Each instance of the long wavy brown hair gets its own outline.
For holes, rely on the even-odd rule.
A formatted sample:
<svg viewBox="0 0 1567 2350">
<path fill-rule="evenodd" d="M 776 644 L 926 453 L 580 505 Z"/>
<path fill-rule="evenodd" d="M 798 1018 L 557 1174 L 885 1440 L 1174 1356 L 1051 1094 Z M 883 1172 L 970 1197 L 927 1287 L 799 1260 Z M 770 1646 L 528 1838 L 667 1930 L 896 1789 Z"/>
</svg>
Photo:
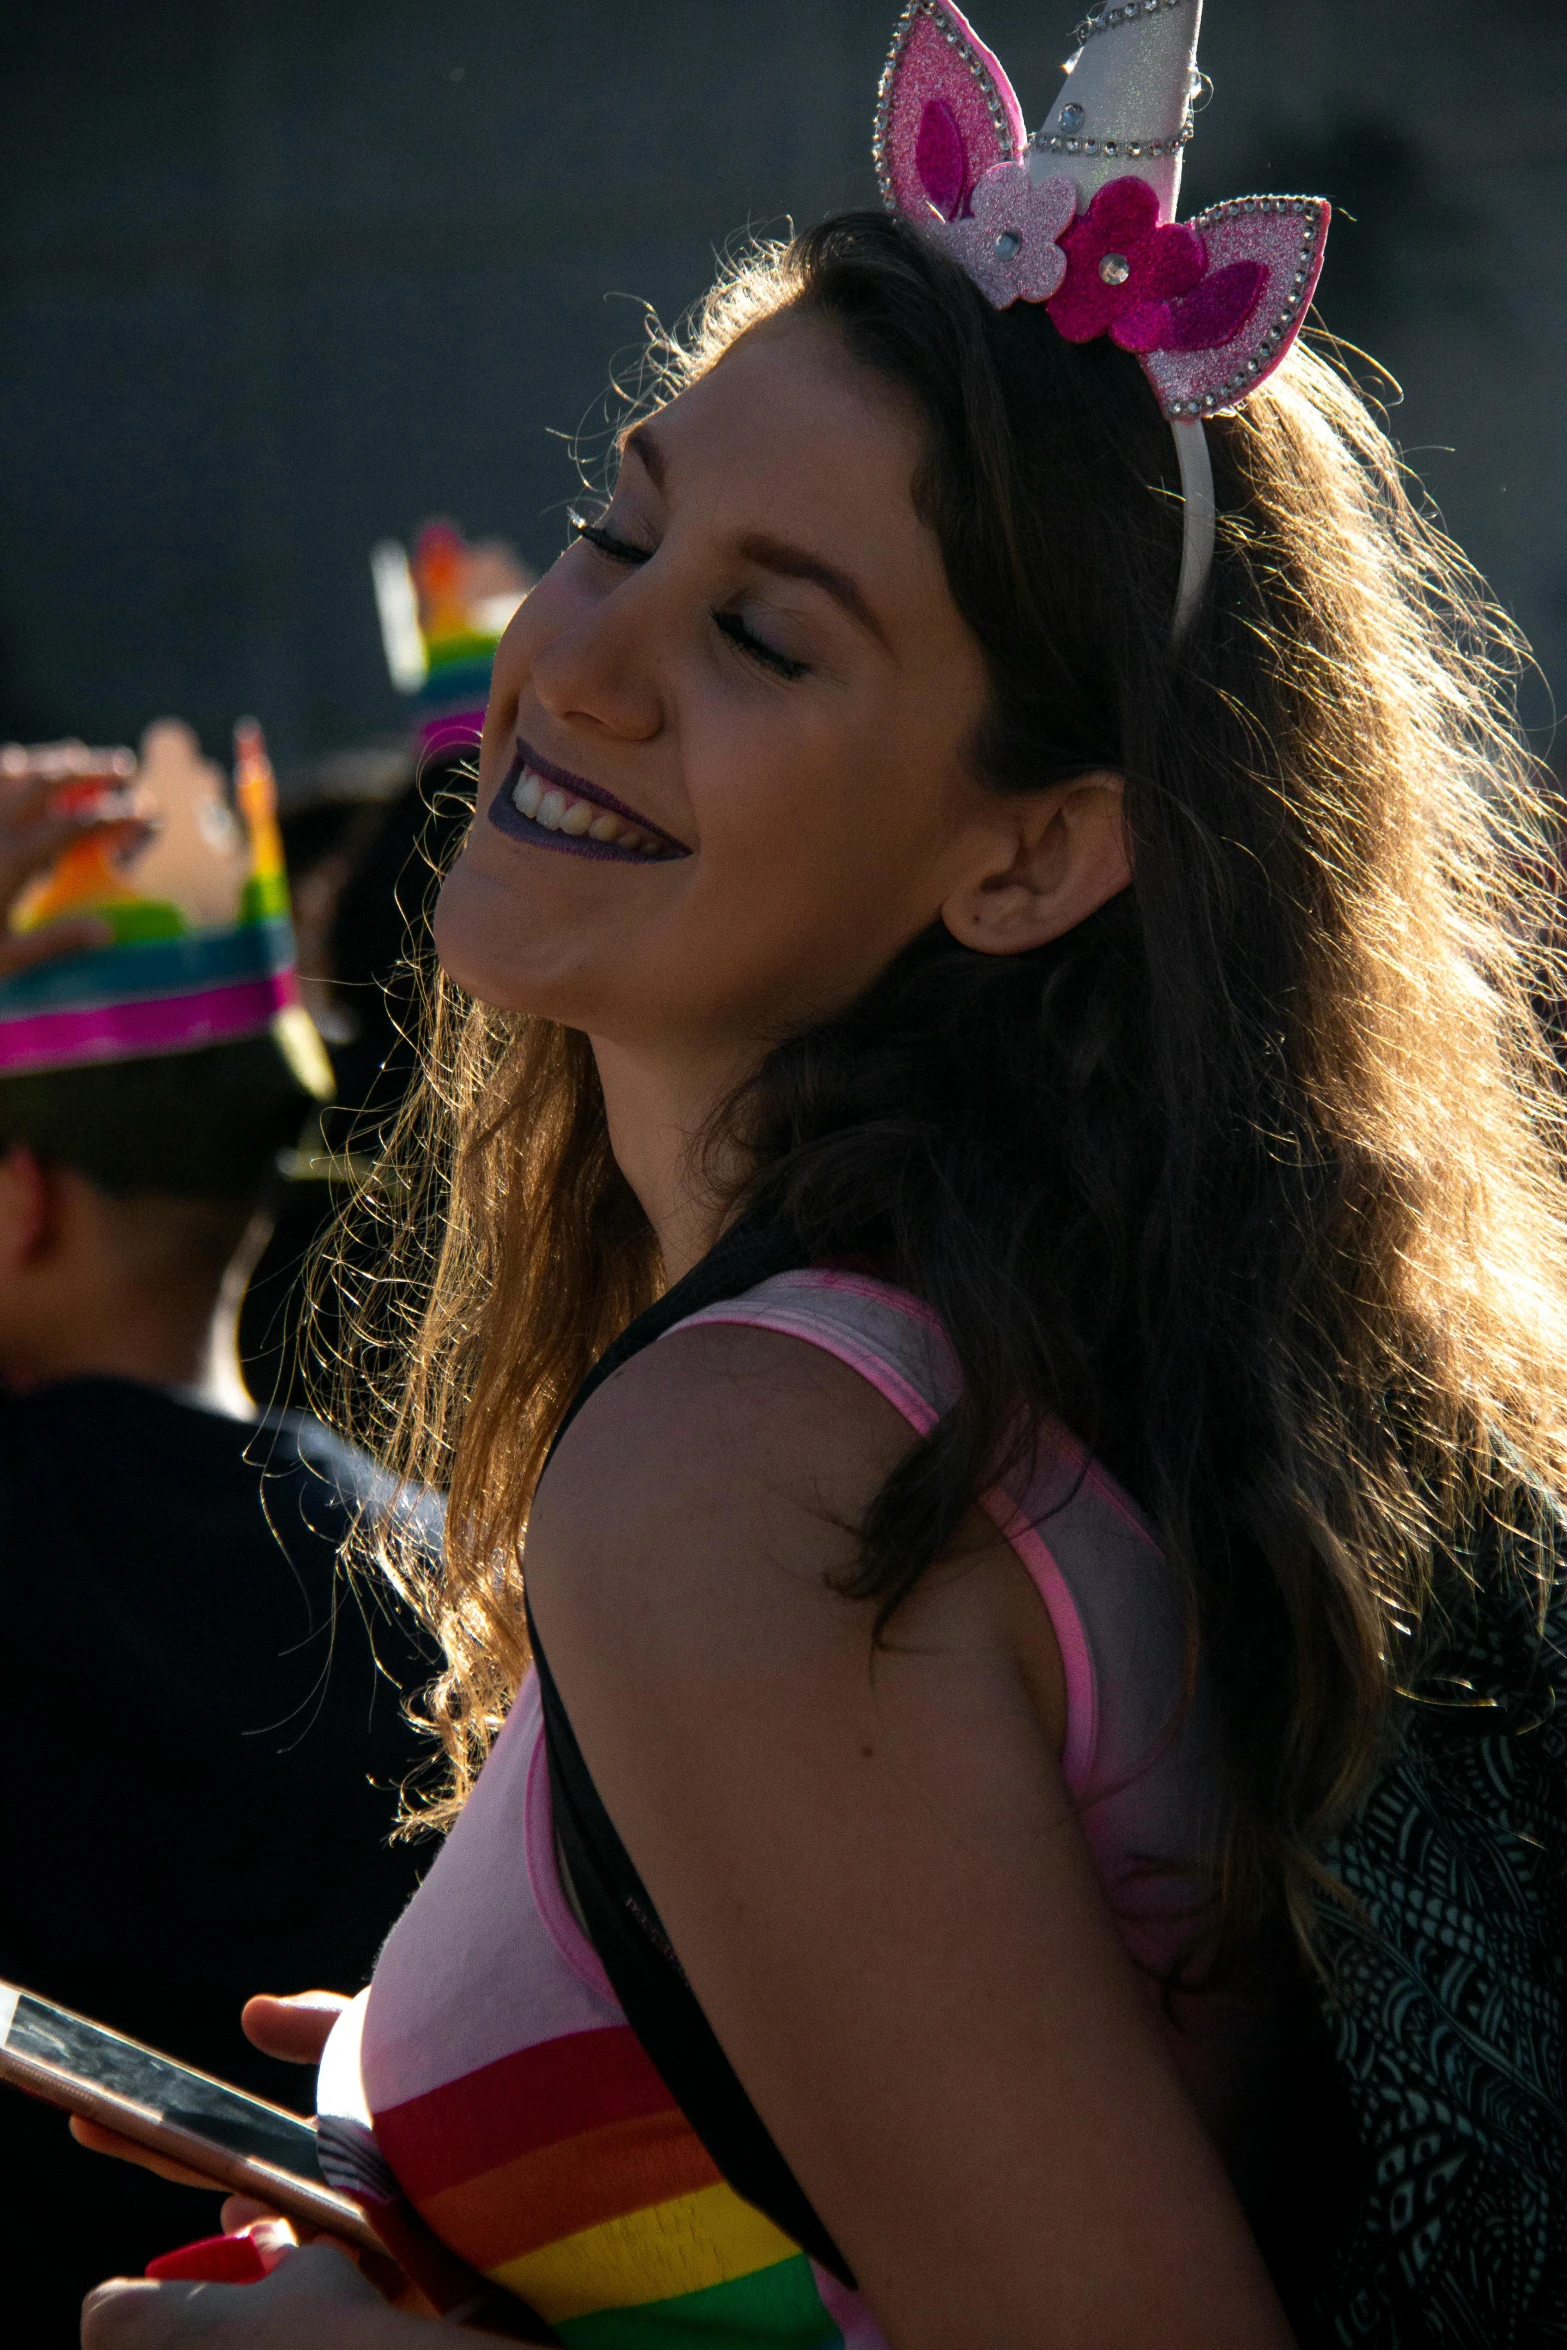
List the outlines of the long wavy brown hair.
<svg viewBox="0 0 1567 2350">
<path fill-rule="evenodd" d="M 808 1256 L 871 1252 L 940 1313 L 964 1370 L 962 1403 L 903 1459 L 867 1512 L 853 1590 L 885 1619 L 940 1553 L 1000 1458 L 1051 1413 L 1098 1449 L 1147 1511 L 1192 1589 L 1197 1643 L 1223 1706 L 1233 1799 L 1220 1890 L 1223 1925 L 1239 1936 L 1284 1899 L 1303 1931 L 1325 1842 L 1374 1772 L 1399 1690 L 1457 1577 L 1498 1571 L 1483 1531 L 1523 1518 L 1522 1491 L 1567 1484 L 1567 1294 L 1558 1088 L 1535 1008 L 1554 997 L 1546 800 L 1510 716 L 1520 648 L 1418 499 L 1362 398 L 1323 356 L 1302 347 L 1259 397 L 1209 427 L 1222 521 L 1211 597 L 1190 641 L 1170 644 L 1183 524 L 1170 437 L 1136 362 L 1107 343 L 1071 349 L 1036 307 L 994 312 L 955 268 L 895 220 L 850 213 L 731 267 L 685 333 L 658 346 L 648 405 L 675 395 L 760 322 L 791 308 L 833 320 L 856 359 L 910 396 L 926 426 L 915 501 L 939 542 L 953 599 L 989 661 L 991 702 L 971 749 L 976 772 L 1003 794 L 1110 767 L 1124 774 L 1135 886 L 1061 942 L 1012 960 L 972 953 L 939 928 L 917 939 L 842 1017 L 779 1043 L 715 1122 L 711 1163 L 746 1169 L 715 1205 L 783 1220 Z M 450 1490 L 447 1562 L 438 1581 L 388 1545 L 381 1560 L 438 1632 L 448 1662 L 429 1706 L 448 1761 L 435 1815 L 458 1806 L 526 1668 L 520 1558 L 531 1497 L 554 1432 L 593 1359 L 662 1286 L 652 1232 L 612 1157 L 592 1052 L 582 1035 L 478 1006 L 435 983 L 425 1082 L 358 1209 L 356 1422 L 403 1475 Z M 1539 1571 L 1520 1533 L 1508 1571 Z"/>
</svg>

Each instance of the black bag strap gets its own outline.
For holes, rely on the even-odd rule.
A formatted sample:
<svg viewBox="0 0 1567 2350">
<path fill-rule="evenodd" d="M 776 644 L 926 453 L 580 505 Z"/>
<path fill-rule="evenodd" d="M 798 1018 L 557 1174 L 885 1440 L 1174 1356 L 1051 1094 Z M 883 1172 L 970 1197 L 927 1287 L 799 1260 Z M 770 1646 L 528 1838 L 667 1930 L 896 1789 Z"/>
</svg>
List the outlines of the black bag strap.
<svg viewBox="0 0 1567 2350">
<path fill-rule="evenodd" d="M 546 1469 L 577 1414 L 614 1372 L 683 1320 L 706 1307 L 740 1295 L 778 1273 L 799 1269 L 811 1260 L 794 1230 L 780 1221 L 746 1218 L 736 1223 L 695 1267 L 627 1327 L 599 1358 L 571 1400 L 546 1457 Z"/>
<path fill-rule="evenodd" d="M 839 2280 L 852 2287 L 854 2278 L 758 2115 L 690 1988 L 656 1910 L 593 1784 L 529 1613 L 528 1623 L 542 1704 L 556 1844 L 595 1950 L 631 2028 L 691 2127 L 729 2184 Z M 687 1316 L 806 1261 L 797 1239 L 779 1224 L 742 1223 L 607 1350 L 574 1397 L 554 1444 L 592 1394 L 620 1367 Z"/>
</svg>

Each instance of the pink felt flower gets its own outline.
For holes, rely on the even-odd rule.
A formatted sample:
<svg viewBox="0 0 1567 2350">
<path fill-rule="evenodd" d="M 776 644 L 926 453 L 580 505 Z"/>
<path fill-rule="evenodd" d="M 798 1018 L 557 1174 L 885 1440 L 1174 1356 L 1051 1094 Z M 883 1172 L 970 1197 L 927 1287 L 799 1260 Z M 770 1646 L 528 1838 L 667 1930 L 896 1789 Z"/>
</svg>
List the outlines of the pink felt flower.
<svg viewBox="0 0 1567 2350">
<path fill-rule="evenodd" d="M 1063 236 L 1066 278 L 1049 304 L 1051 319 L 1066 340 L 1081 344 L 1107 334 L 1124 349 L 1142 354 L 1160 348 L 1172 326 L 1172 304 L 1196 288 L 1208 264 L 1202 236 L 1186 225 L 1159 225 L 1157 195 L 1146 181 L 1128 175 L 1101 188 L 1086 213 Z"/>
<path fill-rule="evenodd" d="M 1061 175 L 1036 184 L 1024 162 L 996 164 L 982 174 L 972 190 L 969 216 L 947 223 L 944 235 L 963 267 L 997 309 L 1006 308 L 1019 299 L 1042 304 L 1061 287 L 1068 263 L 1058 240 L 1076 216 L 1076 183 Z"/>
</svg>

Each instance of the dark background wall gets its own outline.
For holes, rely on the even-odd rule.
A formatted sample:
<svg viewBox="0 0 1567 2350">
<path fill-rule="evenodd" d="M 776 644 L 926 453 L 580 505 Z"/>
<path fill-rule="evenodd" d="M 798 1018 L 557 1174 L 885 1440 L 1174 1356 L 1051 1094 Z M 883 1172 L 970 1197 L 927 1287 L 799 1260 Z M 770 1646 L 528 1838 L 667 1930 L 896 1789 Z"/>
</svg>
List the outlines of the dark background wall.
<svg viewBox="0 0 1567 2350">
<path fill-rule="evenodd" d="M 0 97 L 0 734 L 126 737 L 160 711 L 187 714 L 216 749 L 241 710 L 260 714 L 284 766 L 399 727 L 400 707 L 385 680 L 365 560 L 370 543 L 438 511 L 514 540 L 536 565 L 558 552 L 575 476 L 563 438 L 597 413 L 610 360 L 638 342 L 640 299 L 674 314 L 703 288 L 715 242 L 871 195 L 867 127 L 895 0 L 661 0 L 118 0 L 24 0 L 8 9 Z M 1567 12 L 1557 0 L 1210 0 L 1203 58 L 1218 87 L 1191 155 L 1187 207 L 1259 186 L 1325 191 L 1355 216 L 1336 227 L 1320 306 L 1330 326 L 1386 360 L 1408 392 L 1395 424 L 1456 530 L 1532 633 L 1547 671 L 1567 678 L 1567 492 L 1560 426 L 1567 334 Z M 1068 44 L 1072 0 L 975 0 L 980 29 L 1006 59 L 1032 122 L 1048 108 Z"/>
</svg>

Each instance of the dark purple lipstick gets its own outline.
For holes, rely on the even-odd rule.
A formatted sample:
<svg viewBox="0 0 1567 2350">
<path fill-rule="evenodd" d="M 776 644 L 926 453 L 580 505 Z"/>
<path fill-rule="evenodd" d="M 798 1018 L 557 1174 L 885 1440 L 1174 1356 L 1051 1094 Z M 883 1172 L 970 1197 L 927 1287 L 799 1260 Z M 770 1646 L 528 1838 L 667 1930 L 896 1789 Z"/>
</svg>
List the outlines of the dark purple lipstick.
<svg viewBox="0 0 1567 2350">
<path fill-rule="evenodd" d="M 692 852 L 660 827 L 600 787 L 546 759 L 519 738 L 511 763 L 487 811 L 489 819 L 505 835 L 537 845 L 606 861 L 651 864 L 688 856 Z"/>
</svg>

